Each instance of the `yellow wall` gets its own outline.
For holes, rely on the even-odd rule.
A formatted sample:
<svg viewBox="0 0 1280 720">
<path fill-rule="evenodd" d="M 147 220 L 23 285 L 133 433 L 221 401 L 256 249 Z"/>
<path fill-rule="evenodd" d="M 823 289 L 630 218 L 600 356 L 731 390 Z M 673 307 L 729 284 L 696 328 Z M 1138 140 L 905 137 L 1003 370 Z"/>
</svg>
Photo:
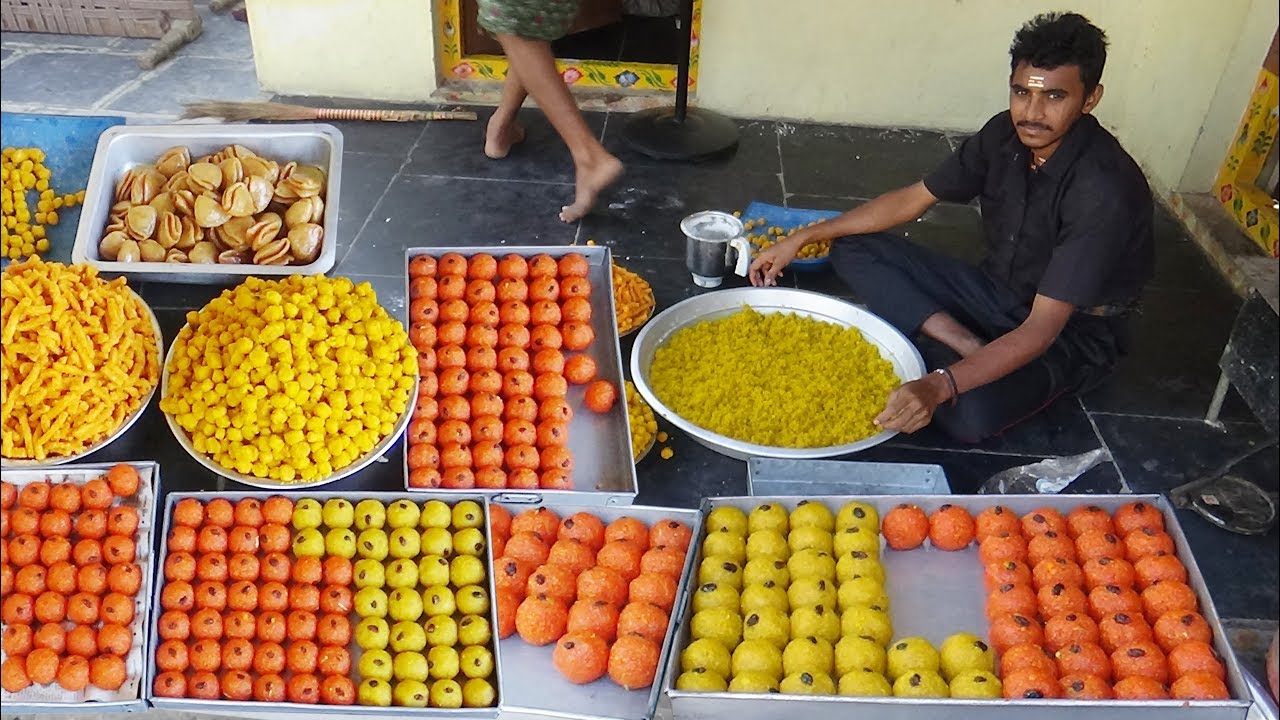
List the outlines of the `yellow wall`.
<svg viewBox="0 0 1280 720">
<path fill-rule="evenodd" d="M 393 101 L 422 101 L 430 96 L 437 86 L 430 0 L 246 0 L 258 78 L 264 90 L 288 94 L 366 98 Z"/>
<path fill-rule="evenodd" d="M 775 0 L 704 0 L 698 103 L 736 116 L 784 118 L 876 126 L 906 126 L 972 130 L 1007 105 L 1008 47 L 1017 27 L 1038 12 L 1061 9 L 1062 2 L 990 0 L 804 0 L 780 4 Z M 1242 101 L 1231 111 L 1208 112 L 1226 68 L 1252 55 L 1255 68 L 1265 53 L 1276 24 L 1276 4 L 1270 0 L 1077 0 L 1069 5 L 1106 30 L 1111 42 L 1098 118 L 1117 135 L 1147 171 L 1157 191 L 1164 193 L 1190 182 L 1206 190 L 1217 167 L 1199 164 L 1191 177 L 1183 178 L 1204 122 L 1204 153 L 1216 146 L 1219 162 L 1237 122 L 1253 76 L 1223 94 Z"/>
<path fill-rule="evenodd" d="M 1060 3 L 1042 0 L 773 0 L 704 0 L 697 102 L 738 117 L 776 118 L 878 126 L 973 130 L 1007 104 L 1008 45 L 1017 26 L 1038 12 L 1060 8 Z M 1277 23 L 1275 0 L 1076 0 L 1070 5 L 1106 30 L 1112 43 L 1104 81 L 1106 92 L 1097 114 L 1143 165 L 1157 192 L 1207 190 L 1224 156 Z M 431 0 L 247 0 L 259 79 L 265 90 L 293 94 L 424 102 L 437 87 Z"/>
</svg>

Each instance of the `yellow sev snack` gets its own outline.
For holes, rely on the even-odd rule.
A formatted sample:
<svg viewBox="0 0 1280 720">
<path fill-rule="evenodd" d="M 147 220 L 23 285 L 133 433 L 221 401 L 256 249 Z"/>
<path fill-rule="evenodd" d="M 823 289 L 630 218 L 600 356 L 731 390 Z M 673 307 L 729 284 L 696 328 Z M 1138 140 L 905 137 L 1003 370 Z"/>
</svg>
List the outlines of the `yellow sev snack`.
<svg viewBox="0 0 1280 720">
<path fill-rule="evenodd" d="M 650 369 L 650 384 L 663 403 L 694 424 L 728 437 L 761 445 L 792 448 L 828 447 L 857 441 L 880 431 L 871 421 L 883 409 L 891 391 L 900 383 L 890 363 L 855 329 L 787 313 L 764 314 L 746 307 L 732 315 L 691 325 L 674 333 L 666 344 L 656 350 Z"/>
<path fill-rule="evenodd" d="M 161 406 L 189 436 L 194 448 L 222 466 L 250 476 L 285 483 L 320 479 L 357 461 L 390 434 L 408 405 L 417 371 L 416 355 L 401 324 L 386 314 L 369 283 L 354 284 L 345 278 L 291 276 L 280 280 L 249 279 L 187 315 L 187 323 L 175 340 L 167 368 L 170 373 Z"/>
<path fill-rule="evenodd" d="M 5 458 L 40 461 L 79 454 L 111 434 L 138 409 L 159 380 L 159 348 L 151 316 L 121 277 L 107 283 L 89 266 L 46 263 L 36 258 L 7 266 L 0 281 L 0 349 L 3 398 L 0 402 L 0 452 Z"/>
<path fill-rule="evenodd" d="M 614 263 L 612 277 L 617 327 L 620 335 L 624 335 L 636 329 L 647 321 L 653 312 L 655 301 L 651 286 L 641 276 Z"/>
</svg>

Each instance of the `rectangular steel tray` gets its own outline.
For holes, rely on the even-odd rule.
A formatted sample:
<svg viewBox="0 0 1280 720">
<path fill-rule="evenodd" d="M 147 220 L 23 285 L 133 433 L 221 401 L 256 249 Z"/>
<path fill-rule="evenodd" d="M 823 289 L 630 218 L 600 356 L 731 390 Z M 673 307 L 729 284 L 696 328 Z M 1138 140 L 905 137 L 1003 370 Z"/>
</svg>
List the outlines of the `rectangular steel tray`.
<svg viewBox="0 0 1280 720">
<path fill-rule="evenodd" d="M 136 539 L 137 563 L 143 571 L 143 581 L 135 602 L 135 618 L 133 624 L 134 647 L 127 661 L 128 671 L 136 686 L 128 691 L 128 680 L 119 693 L 131 692 L 134 698 L 121 700 L 99 699 L 111 694 L 91 689 L 84 692 L 86 699 L 80 702 L 38 701 L 19 699 L 6 691 L 1 691 L 4 715 L 23 715 L 98 712 L 139 712 L 147 709 L 145 698 L 150 685 L 146 668 L 151 652 L 149 623 L 156 562 L 155 542 L 156 507 L 160 485 L 160 467 L 154 461 L 121 461 L 137 469 L 141 481 L 138 495 L 139 523 Z M 55 484 L 68 481 L 82 483 L 101 476 L 117 463 L 88 463 L 47 467 L 32 467 L 4 470 L 3 479 L 20 487 L 33 481 L 46 479 Z M 30 694 L 30 689 L 19 694 Z"/>
<path fill-rule="evenodd" d="M 1066 512 L 1080 504 L 1094 504 L 1113 512 L 1123 504 L 1141 500 L 1159 508 L 1199 600 L 1202 613 L 1214 632 L 1214 646 L 1227 665 L 1227 685 L 1234 699 L 1223 701 L 1141 701 L 995 700 L 834 697 L 685 692 L 674 688 L 679 661 L 669 662 L 665 684 L 676 718 L 767 720 L 788 716 L 810 720 L 836 720 L 863 714 L 881 720 L 1001 720 L 1005 719 L 1072 720 L 1081 716 L 1111 720 L 1154 720 L 1175 717 L 1199 720 L 1243 720 L 1249 710 L 1251 697 L 1193 554 L 1171 506 L 1162 496 L 1122 495 L 1031 495 L 955 496 L 903 495 L 823 497 L 833 512 L 846 502 L 857 500 L 873 505 L 882 514 L 899 503 L 910 502 L 929 512 L 948 502 L 976 513 L 999 503 L 1021 514 L 1046 506 Z M 976 545 L 961 552 L 945 552 L 924 548 L 908 552 L 885 551 L 883 557 L 895 637 L 922 636 L 936 645 L 951 634 L 968 631 L 985 637 L 987 630 L 981 572 Z M 703 513 L 725 504 L 747 511 L 762 503 L 780 503 L 792 510 L 800 500 L 815 501 L 815 497 L 795 496 L 711 498 L 703 501 Z M 674 660 L 689 640 L 688 611 L 682 617 L 672 655 Z"/>
<path fill-rule="evenodd" d="M 514 635 L 498 642 L 498 653 L 507 669 L 502 681 L 500 716 L 502 720 L 560 718 L 572 720 L 652 720 L 662 694 L 664 671 L 674 653 L 676 629 L 680 621 L 679 615 L 686 604 L 684 596 L 694 574 L 695 544 L 690 543 L 676 600 L 662 648 L 660 665 L 650 692 L 627 691 L 606 678 L 584 685 L 571 684 L 550 665 L 552 647 L 533 647 Z M 498 502 L 515 514 L 538 506 L 550 508 L 563 518 L 580 510 L 594 514 L 607 524 L 623 517 L 635 517 L 650 526 L 659 520 L 674 519 L 689 524 L 695 539 L 700 536 L 702 513 L 692 510 L 644 506 L 608 507 L 561 502 L 559 498 L 547 497 L 537 503 L 520 503 Z"/>
<path fill-rule="evenodd" d="M 602 415 L 587 410 L 583 402 L 584 388 L 570 385 L 568 399 L 576 411 L 570 425 L 569 447 L 574 456 L 576 489 L 572 490 L 491 490 L 477 489 L 464 491 L 495 496 L 500 501 L 535 502 L 544 498 L 556 498 L 556 502 L 590 505 L 630 505 L 639 490 L 631 451 L 622 362 L 612 288 L 612 262 L 610 249 L 604 246 L 502 246 L 496 247 L 458 246 L 454 247 L 414 247 L 406 250 L 406 306 L 403 321 L 410 326 L 407 264 L 414 256 L 428 254 L 437 257 L 451 252 L 469 256 L 487 252 L 500 259 L 502 255 L 513 254 L 528 258 L 544 253 L 556 258 L 575 252 L 586 258 L 590 266 L 588 277 L 593 289 L 590 299 L 595 340 L 585 352 L 596 361 L 598 377 L 610 381 L 618 390 L 618 401 L 609 413 Z M 408 486 L 407 439 L 404 469 L 406 488 L 413 492 L 421 492 Z M 452 492 L 438 489 L 431 492 Z"/>
<path fill-rule="evenodd" d="M 196 284 L 233 284 L 249 276 L 270 277 L 323 274 L 335 266 L 343 148 L 342 132 L 329 124 L 181 124 L 150 126 L 117 126 L 105 131 L 100 135 L 72 252 L 72 262 L 92 264 L 105 274 L 165 282 Z M 124 172 L 138 165 L 154 163 L 161 153 L 173 146 L 186 145 L 194 158 L 216 152 L 231 144 L 240 144 L 263 156 L 283 164 L 290 161 L 319 166 L 327 172 L 321 255 L 313 264 L 281 266 L 149 263 L 122 263 L 100 259 L 98 247 L 114 197 L 115 185 Z"/>
<path fill-rule="evenodd" d="M 748 494 L 752 496 L 799 495 L 822 497 L 852 495 L 948 495 L 951 491 L 944 469 L 940 465 L 822 460 L 791 460 L 768 458 L 751 458 L 748 462 Z"/>
<path fill-rule="evenodd" d="M 498 707 L 459 709 L 314 705 L 310 704 L 245 702 L 219 700 L 177 699 L 156 697 L 152 691 L 155 674 L 154 658 L 149 652 L 145 660 L 145 697 L 153 707 L 194 713 L 261 717 L 302 713 L 323 715 L 327 717 L 404 717 L 471 718 L 480 720 L 497 717 Z M 313 498 L 322 502 L 334 498 L 344 498 L 355 504 L 364 499 L 380 500 L 385 504 L 401 499 L 408 499 L 420 504 L 433 499 L 439 499 L 451 505 L 464 500 L 472 500 L 481 504 L 485 512 L 484 533 L 488 537 L 490 524 L 488 502 L 483 495 L 458 493 L 353 492 L 319 492 L 283 493 L 268 491 L 246 491 L 242 492 L 223 492 L 171 493 L 165 500 L 161 538 L 166 538 L 172 525 L 172 513 L 177 502 L 185 498 L 195 498 L 205 502 L 219 496 L 234 502 L 249 497 L 264 499 L 281 493 L 295 500 Z M 150 622 L 150 648 L 159 647 L 157 628 L 159 619 L 163 612 L 160 605 L 162 583 L 157 579 L 154 589 L 153 610 Z M 503 698 L 503 672 L 500 652 L 494 647 L 494 682 L 499 704 Z M 492 573 L 493 561 L 491 549 L 486 547 L 485 558 L 490 598 L 496 598 Z M 353 672 L 358 664 L 361 650 L 353 639 L 350 648 Z M 496 602 L 492 602 L 488 618 L 497 643 Z M 167 552 L 167 542 L 162 542 L 156 567 L 163 568 Z"/>
</svg>

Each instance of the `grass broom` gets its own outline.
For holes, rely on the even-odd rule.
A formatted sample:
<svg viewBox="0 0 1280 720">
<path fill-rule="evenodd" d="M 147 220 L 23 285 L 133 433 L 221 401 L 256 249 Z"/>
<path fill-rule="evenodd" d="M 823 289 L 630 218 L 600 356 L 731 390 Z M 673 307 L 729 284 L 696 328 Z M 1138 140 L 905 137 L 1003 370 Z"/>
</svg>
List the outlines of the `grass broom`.
<svg viewBox="0 0 1280 720">
<path fill-rule="evenodd" d="M 476 112 L 460 110 L 436 111 L 370 109 L 318 108 L 272 102 L 238 102 L 202 101 L 184 104 L 183 118 L 220 118 L 227 121 L 238 122 L 254 120 L 285 121 L 317 121 L 324 120 L 347 121 L 415 122 L 435 120 L 477 120 Z"/>
</svg>

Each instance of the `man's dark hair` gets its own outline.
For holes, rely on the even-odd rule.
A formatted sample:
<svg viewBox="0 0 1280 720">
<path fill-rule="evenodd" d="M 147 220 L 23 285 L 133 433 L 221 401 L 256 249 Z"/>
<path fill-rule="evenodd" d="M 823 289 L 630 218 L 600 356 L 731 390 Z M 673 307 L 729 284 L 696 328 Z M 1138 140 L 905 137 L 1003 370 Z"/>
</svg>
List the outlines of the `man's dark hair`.
<svg viewBox="0 0 1280 720">
<path fill-rule="evenodd" d="M 1106 60 L 1107 39 L 1105 33 L 1079 13 L 1051 12 L 1038 15 L 1029 21 L 1016 33 L 1010 49 L 1012 71 L 1023 61 L 1034 67 L 1050 70 L 1066 65 L 1078 65 L 1086 93 L 1091 92 L 1099 85 Z"/>
</svg>

